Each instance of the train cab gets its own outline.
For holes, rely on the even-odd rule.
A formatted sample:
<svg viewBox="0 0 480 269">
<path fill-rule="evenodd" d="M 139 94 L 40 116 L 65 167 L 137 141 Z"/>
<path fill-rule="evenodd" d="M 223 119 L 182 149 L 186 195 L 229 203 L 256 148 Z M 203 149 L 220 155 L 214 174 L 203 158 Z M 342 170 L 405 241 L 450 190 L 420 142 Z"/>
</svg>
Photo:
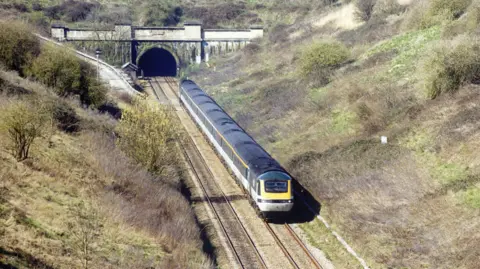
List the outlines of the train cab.
<svg viewBox="0 0 480 269">
<path fill-rule="evenodd" d="M 293 207 L 292 178 L 286 173 L 279 171 L 268 171 L 257 177 L 257 203 L 260 209 L 260 211 L 267 215 L 274 212 L 282 214 L 283 213 L 288 213 Z"/>
</svg>

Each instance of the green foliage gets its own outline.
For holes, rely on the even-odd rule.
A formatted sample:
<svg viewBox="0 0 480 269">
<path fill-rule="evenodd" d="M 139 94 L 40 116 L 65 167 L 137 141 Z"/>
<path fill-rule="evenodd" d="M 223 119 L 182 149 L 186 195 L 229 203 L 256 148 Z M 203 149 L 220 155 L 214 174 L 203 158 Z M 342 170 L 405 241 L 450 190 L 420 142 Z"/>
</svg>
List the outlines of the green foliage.
<svg viewBox="0 0 480 269">
<path fill-rule="evenodd" d="M 31 32 L 28 28 L 28 26 L 22 23 L 14 21 L 6 21 L 4 22 L 0 22 L 0 62 L 4 64 L 8 68 L 18 71 L 22 76 L 25 69 L 28 65 L 30 61 L 40 53 L 40 44 L 38 40 Z"/>
<path fill-rule="evenodd" d="M 366 52 L 362 58 L 367 58 L 380 53 L 396 53 L 396 55 L 391 62 L 391 67 L 387 75 L 389 78 L 393 75 L 396 77 L 401 77 L 409 75 L 415 71 L 418 64 L 418 60 L 426 51 L 431 43 L 431 42 L 439 40 L 441 37 L 441 30 L 439 26 L 433 26 L 435 27 L 416 31 L 412 31 L 398 35 L 375 46 Z"/>
<path fill-rule="evenodd" d="M 65 96 L 72 92 L 80 86 L 80 63 L 74 54 L 65 48 L 59 48 L 53 45 L 47 45 L 43 47 L 39 57 L 34 60 L 30 71 L 33 76 L 42 83 L 55 89 L 56 93 L 61 96 Z"/>
<path fill-rule="evenodd" d="M 18 161 L 25 160 L 29 155 L 30 148 L 36 138 L 40 137 L 46 130 L 47 125 L 50 121 L 50 115 L 45 107 L 39 104 L 19 100 L 8 103 L 0 112 L 0 131 L 7 134 L 13 154 Z"/>
<path fill-rule="evenodd" d="M 120 137 L 117 142 L 124 152 L 133 159 L 144 166 L 151 172 L 161 175 L 164 173 L 167 165 L 177 161 L 174 155 L 171 155 L 175 152 L 173 143 L 176 134 L 176 130 L 171 111 L 168 107 L 163 106 L 159 107 L 154 107 L 147 103 L 135 100 L 131 108 L 128 108 L 123 111 L 118 130 Z"/>
<path fill-rule="evenodd" d="M 408 28 L 421 29 L 429 28 L 434 25 L 438 25 L 443 24 L 450 21 L 458 18 L 466 11 L 467 7 L 471 4 L 472 0 L 432 0 L 428 2 L 421 1 L 411 9 L 409 16 L 406 21 Z"/>
<path fill-rule="evenodd" d="M 319 42 L 308 46 L 303 51 L 300 57 L 299 67 L 301 75 L 306 78 L 309 78 L 317 76 L 320 74 L 328 78 L 329 72 L 335 68 L 339 67 L 340 65 L 348 60 L 350 56 L 350 51 L 342 44 L 338 42 Z"/>
<path fill-rule="evenodd" d="M 350 111 L 346 110 L 335 109 L 332 113 L 332 120 L 331 125 L 332 123 L 332 129 L 335 133 L 342 134 L 351 134 L 355 132 L 355 124 L 357 120 L 357 115 L 354 113 Z"/>
<path fill-rule="evenodd" d="M 91 105 L 98 108 L 98 107 L 106 102 L 107 89 L 101 85 L 100 81 L 96 80 L 96 71 L 94 67 L 88 63 L 83 61 L 79 61 L 80 65 L 80 74 L 79 79 L 80 83 L 78 89 L 74 93 L 80 95 L 80 101 L 84 104 Z"/>
<path fill-rule="evenodd" d="M 446 14 L 452 18 L 457 18 L 462 14 L 463 14 L 467 7 L 471 4 L 472 0 L 432 0 L 431 5 L 429 11 L 429 15 L 431 16 L 435 16 L 443 14 Z"/>
<path fill-rule="evenodd" d="M 474 208 L 480 208 L 480 188 L 478 187 L 473 187 L 461 193 L 461 195 L 465 203 L 470 206 Z"/>
<path fill-rule="evenodd" d="M 448 42 L 439 47 L 434 50 L 425 63 L 424 68 L 426 73 L 425 78 L 425 88 L 428 99 L 434 99 L 443 93 L 457 91 L 462 84 L 473 81 L 477 78 L 480 71 L 480 44 L 476 41 L 467 38 L 463 38 Z"/>
<path fill-rule="evenodd" d="M 78 59 L 72 52 L 65 48 L 60 48 L 53 45 L 47 45 L 43 47 L 39 57 L 34 60 L 28 73 L 39 81 L 48 86 L 53 88 L 58 95 L 62 96 L 75 95 L 79 95 L 80 99 L 83 104 L 90 105 L 97 107 L 104 103 L 106 99 L 106 94 L 107 90 L 96 79 L 96 73 L 95 69 L 85 62 Z"/>
</svg>

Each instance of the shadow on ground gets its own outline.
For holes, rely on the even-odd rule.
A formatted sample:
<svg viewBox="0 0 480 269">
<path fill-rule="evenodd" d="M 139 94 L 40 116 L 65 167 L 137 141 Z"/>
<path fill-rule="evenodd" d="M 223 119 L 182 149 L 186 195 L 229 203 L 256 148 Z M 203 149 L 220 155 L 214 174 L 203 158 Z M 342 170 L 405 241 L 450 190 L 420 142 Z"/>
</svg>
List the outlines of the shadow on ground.
<svg viewBox="0 0 480 269">
<path fill-rule="evenodd" d="M 23 268 L 34 268 L 49 269 L 53 269 L 53 267 L 47 264 L 43 261 L 19 249 L 16 249 L 12 251 L 4 249 L 5 248 L 0 247 L 0 268 L 10 269 Z"/>
<path fill-rule="evenodd" d="M 269 222 L 277 224 L 286 223 L 292 224 L 297 223 L 305 223 L 314 220 L 316 216 L 320 214 L 321 206 L 320 202 L 315 199 L 312 194 L 297 181 L 294 178 L 293 182 L 294 196 L 294 206 L 291 212 L 288 216 L 280 218 L 270 219 L 269 218 Z"/>
</svg>

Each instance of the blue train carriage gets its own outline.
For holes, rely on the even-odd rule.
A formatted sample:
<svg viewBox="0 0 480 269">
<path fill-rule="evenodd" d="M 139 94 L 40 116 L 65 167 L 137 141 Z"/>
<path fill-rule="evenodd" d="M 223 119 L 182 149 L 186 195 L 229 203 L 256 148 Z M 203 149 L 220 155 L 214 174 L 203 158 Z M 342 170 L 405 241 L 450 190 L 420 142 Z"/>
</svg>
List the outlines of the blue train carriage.
<svg viewBox="0 0 480 269">
<path fill-rule="evenodd" d="M 261 213 L 267 217 L 274 217 L 278 215 L 284 215 L 290 212 L 294 204 L 292 184 L 292 178 L 281 166 L 278 162 L 274 159 L 226 113 L 215 101 L 191 80 L 185 80 L 180 83 L 180 99 L 199 126 L 235 175 L 237 180 L 244 188 Z"/>
</svg>

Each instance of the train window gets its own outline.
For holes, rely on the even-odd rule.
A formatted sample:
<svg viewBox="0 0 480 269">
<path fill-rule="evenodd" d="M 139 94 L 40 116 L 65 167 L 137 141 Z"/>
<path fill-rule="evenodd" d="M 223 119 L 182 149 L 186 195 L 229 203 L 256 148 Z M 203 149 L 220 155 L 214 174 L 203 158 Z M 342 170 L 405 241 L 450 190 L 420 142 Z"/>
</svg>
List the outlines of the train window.
<svg viewBox="0 0 480 269">
<path fill-rule="evenodd" d="M 274 193 L 287 192 L 288 186 L 288 181 L 284 180 L 266 180 L 264 184 L 265 184 L 265 191 L 270 193 Z"/>
</svg>

